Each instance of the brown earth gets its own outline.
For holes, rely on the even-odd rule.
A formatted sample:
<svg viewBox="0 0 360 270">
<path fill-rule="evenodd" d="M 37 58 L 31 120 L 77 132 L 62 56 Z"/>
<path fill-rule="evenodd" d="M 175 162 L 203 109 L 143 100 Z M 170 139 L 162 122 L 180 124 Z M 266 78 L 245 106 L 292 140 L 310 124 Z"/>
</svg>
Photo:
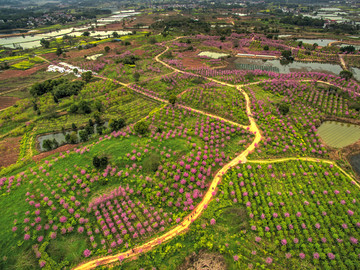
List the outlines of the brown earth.
<svg viewBox="0 0 360 270">
<path fill-rule="evenodd" d="M 72 49 L 71 51 L 65 52 L 66 57 L 64 58 L 67 60 L 74 58 L 90 56 L 91 55 L 97 54 L 104 53 L 104 48 L 107 46 L 111 48 L 110 52 L 121 45 L 118 43 L 112 42 L 108 42 L 106 43 L 100 44 L 95 47 L 87 49 L 78 50 L 76 49 Z M 49 53 L 43 55 L 45 58 L 51 61 L 59 61 L 57 62 L 63 61 L 63 57 L 59 57 L 54 53 Z"/>
<path fill-rule="evenodd" d="M 78 144 L 66 144 L 56 149 L 46 152 L 44 152 L 32 157 L 32 159 L 36 162 L 38 162 L 44 158 L 45 158 L 56 153 L 65 152 L 68 150 L 70 150 L 75 148 L 80 145 Z"/>
<path fill-rule="evenodd" d="M 140 16 L 134 17 L 136 18 L 129 20 L 131 21 L 126 21 L 124 29 L 125 30 L 130 28 L 131 29 L 138 29 L 141 31 L 155 31 L 152 29 L 153 30 L 147 29 L 140 29 L 136 27 L 138 25 L 149 26 L 154 23 L 159 19 L 165 19 L 168 17 L 178 14 L 178 12 L 174 11 L 169 11 L 169 12 L 162 14 L 143 14 Z"/>
<path fill-rule="evenodd" d="M 19 98 L 14 97 L 0 96 L 0 111 L 4 109 L 14 105 L 19 99 Z"/>
<path fill-rule="evenodd" d="M 100 26 L 96 28 L 96 31 L 120 31 L 124 30 L 123 25 L 122 27 L 122 23 L 111 23 L 113 24 L 109 24 L 105 26 Z"/>
<path fill-rule="evenodd" d="M 107 42 L 105 43 L 99 44 L 95 47 L 80 50 L 74 49 L 65 53 L 66 56 L 64 60 L 62 57 L 60 58 L 54 53 L 50 53 L 42 55 L 47 59 L 51 61 L 59 61 L 57 62 L 64 61 L 71 61 L 71 59 L 77 58 L 81 57 L 82 58 L 96 54 L 100 54 L 101 53 L 105 55 L 105 49 L 103 49 L 107 46 L 111 48 L 108 54 L 106 54 L 107 57 L 114 56 L 115 58 L 117 52 L 121 53 L 126 50 L 131 49 L 132 49 L 138 45 L 133 43 L 131 47 L 124 46 L 120 44 L 122 43 L 116 42 Z"/>
<path fill-rule="evenodd" d="M 191 69 L 196 68 L 207 67 L 206 65 L 202 63 L 202 59 L 197 56 L 199 55 L 197 55 L 200 51 L 196 50 L 198 51 L 189 51 L 183 52 L 181 53 L 183 57 L 182 59 L 182 63 L 185 69 Z"/>
<path fill-rule="evenodd" d="M 19 155 L 20 142 L 22 137 L 16 137 L 14 138 L 7 138 L 0 142 L 0 167 L 6 167 L 17 162 Z"/>
<path fill-rule="evenodd" d="M 143 15 L 136 17 L 136 19 L 131 22 L 130 21 L 127 25 L 126 23 L 126 27 L 133 27 L 138 24 L 143 24 L 141 25 L 149 26 L 155 22 L 156 20 L 155 16 L 156 17 L 163 17 L 163 14 L 152 14 L 148 15 Z M 174 14 L 177 12 L 173 12 L 170 14 Z"/>
<path fill-rule="evenodd" d="M 11 69 L 0 72 L 0 80 L 9 79 L 11 78 L 22 77 L 30 76 L 31 75 L 42 69 L 44 69 L 49 65 L 45 63 L 31 68 L 27 70 L 11 70 Z"/>
<path fill-rule="evenodd" d="M 224 258 L 222 255 L 214 253 L 208 253 L 204 251 L 200 251 L 199 254 L 194 253 L 186 258 L 184 262 L 178 269 L 179 270 L 223 270 L 227 269 L 227 266 Z"/>
<path fill-rule="evenodd" d="M 339 122 L 352 124 L 356 125 L 360 125 L 360 119 L 349 118 L 345 118 L 334 116 L 326 116 L 326 118 L 325 116 L 323 120 L 322 118 L 322 122 L 327 121 L 337 121 Z"/>
<path fill-rule="evenodd" d="M 140 50 L 135 50 L 133 53 L 138 56 L 142 56 L 145 52 L 146 51 L 142 50 L 138 49 Z"/>
<path fill-rule="evenodd" d="M 98 31 L 110 31 L 131 30 L 135 29 L 141 31 L 153 31 L 154 30 L 139 28 L 136 25 L 149 26 L 155 22 L 159 19 L 164 19 L 167 17 L 172 16 L 177 14 L 177 12 L 175 11 L 171 11 L 164 14 L 141 14 L 141 16 L 137 16 L 133 18 L 128 18 L 125 20 L 125 24 L 123 27 L 123 22 L 112 23 L 105 26 L 100 26 L 95 29 Z"/>
</svg>

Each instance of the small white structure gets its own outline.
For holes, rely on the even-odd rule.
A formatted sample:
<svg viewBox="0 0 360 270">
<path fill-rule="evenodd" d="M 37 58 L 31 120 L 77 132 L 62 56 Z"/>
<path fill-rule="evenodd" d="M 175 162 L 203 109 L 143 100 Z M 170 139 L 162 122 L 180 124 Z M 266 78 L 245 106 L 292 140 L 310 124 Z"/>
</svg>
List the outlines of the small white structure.
<svg viewBox="0 0 360 270">
<path fill-rule="evenodd" d="M 61 62 L 57 65 L 49 65 L 47 69 L 48 72 L 52 72 L 67 73 L 69 74 L 72 73 L 77 77 L 81 77 L 81 75 L 82 73 L 90 71 L 91 72 L 95 75 L 97 75 L 98 74 L 90 70 L 85 70 L 80 68 L 76 66 L 74 66 L 64 62 Z M 74 70 L 78 70 L 77 71 L 75 74 Z"/>
</svg>

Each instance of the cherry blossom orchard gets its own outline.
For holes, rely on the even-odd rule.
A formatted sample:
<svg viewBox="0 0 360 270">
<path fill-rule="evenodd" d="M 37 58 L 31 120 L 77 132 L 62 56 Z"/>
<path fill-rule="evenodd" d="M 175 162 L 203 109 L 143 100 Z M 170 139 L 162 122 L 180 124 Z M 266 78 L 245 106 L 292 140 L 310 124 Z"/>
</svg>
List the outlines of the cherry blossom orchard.
<svg viewBox="0 0 360 270">
<path fill-rule="evenodd" d="M 323 137 L 319 131 L 326 122 L 333 121 L 342 126 L 360 130 L 360 85 L 356 78 L 334 74 L 333 70 L 277 72 L 276 68 L 267 66 L 268 61 L 290 61 L 339 65 L 344 61 L 354 66 L 359 54 L 355 52 L 342 57 L 341 49 L 295 44 L 293 39 L 277 39 L 256 33 L 234 33 L 224 36 L 199 34 L 186 36 L 156 35 L 135 34 L 130 44 L 109 42 L 107 52 L 90 61 L 86 57 L 70 58 L 65 62 L 49 61 L 49 71 L 76 74 L 74 81 L 83 79 L 80 90 L 70 94 L 58 86 L 63 81 L 47 82 L 56 86 L 48 93 L 39 86 L 40 92 L 27 101 L 0 113 L 0 128 L 7 122 L 28 120 L 21 126 L 26 132 L 21 139 L 19 162 L 0 173 L 0 201 L 2 218 L 0 222 L 1 269 L 41 269 L 102 269 L 109 266 L 118 269 L 183 269 L 178 267 L 192 260 L 193 254 L 209 253 L 213 257 L 219 256 L 230 269 L 360 269 L 360 193 L 359 176 L 349 160 L 355 153 L 360 153 L 359 136 L 345 135 L 356 139 L 342 147 L 330 146 L 329 139 L 336 143 L 344 139 L 333 130 Z M 254 59 L 263 59 L 263 66 L 246 62 L 239 66 L 235 63 L 249 54 Z M 50 136 L 47 151 L 39 150 L 41 136 Z M 54 114 L 53 121 L 44 122 L 42 115 L 44 111 Z M 39 113 L 37 118 L 28 119 L 32 108 Z M 284 51 L 290 51 L 292 59 L 284 59 Z M 75 86 L 67 82 L 66 90 Z M 61 121 L 73 124 L 60 126 Z M 90 77 L 81 76 L 89 71 Z"/>
</svg>

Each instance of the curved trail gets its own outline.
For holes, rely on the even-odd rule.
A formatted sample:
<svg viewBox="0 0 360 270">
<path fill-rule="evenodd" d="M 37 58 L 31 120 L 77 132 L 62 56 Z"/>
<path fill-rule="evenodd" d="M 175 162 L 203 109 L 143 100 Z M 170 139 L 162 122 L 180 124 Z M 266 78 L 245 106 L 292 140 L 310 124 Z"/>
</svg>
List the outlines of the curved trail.
<svg viewBox="0 0 360 270">
<path fill-rule="evenodd" d="M 331 160 L 317 158 L 309 157 L 289 157 L 285 158 L 272 159 L 262 160 L 249 160 L 246 162 L 251 163 L 260 163 L 264 164 L 273 163 L 284 162 L 292 160 L 299 160 L 317 162 L 321 162 L 334 165 L 335 166 L 346 176 L 350 179 L 354 179 L 354 177 L 352 176 L 343 169 L 335 162 Z M 359 188 L 360 188 L 360 186 L 358 182 L 356 181 L 354 181 L 355 185 Z"/>
<path fill-rule="evenodd" d="M 213 179 L 207 191 L 202 200 L 189 215 L 186 216 L 181 223 L 162 235 L 152 239 L 141 245 L 129 250 L 128 251 L 93 259 L 74 268 L 76 270 L 94 269 L 98 266 L 116 263 L 119 261 L 119 257 L 126 259 L 135 257 L 140 253 L 149 251 L 154 247 L 177 236 L 179 234 L 186 231 L 194 220 L 196 220 L 202 213 L 215 194 L 215 191 L 223 176 L 228 170 L 240 163 L 249 162 L 263 162 L 261 163 L 279 162 L 289 160 L 304 159 L 302 158 L 288 158 L 275 160 L 251 161 L 247 161 L 246 157 L 255 149 L 257 144 L 261 141 L 262 137 L 259 129 L 252 115 L 249 97 L 242 87 L 244 87 L 261 83 L 261 81 L 242 85 L 234 85 L 216 80 L 216 79 L 205 77 L 206 79 L 217 83 L 223 85 L 234 87 L 240 91 L 240 93 L 244 95 L 246 102 L 246 113 L 249 119 L 250 124 L 248 127 L 211 114 L 182 105 L 177 105 L 177 106 L 219 119 L 223 120 L 228 123 L 247 129 L 255 135 L 253 142 L 245 150 L 219 170 Z M 155 60 L 168 68 L 180 73 L 194 74 L 177 69 L 159 59 L 159 57 L 169 50 L 169 47 L 165 45 L 167 49 L 155 56 Z M 113 80 L 114 83 L 120 84 L 146 96 L 165 103 L 168 103 L 168 101 L 148 94 L 142 91 L 133 88 L 130 84 L 126 84 Z M 306 160 L 312 160 L 317 161 L 320 159 L 310 158 L 306 158 Z M 346 175 L 352 179 L 352 177 L 340 168 Z M 327 160 L 325 162 L 334 164 L 337 167 L 335 163 Z M 101 76 L 96 76 L 100 78 L 109 79 Z M 181 38 L 180 36 L 174 40 Z"/>
<path fill-rule="evenodd" d="M 235 158 L 220 169 L 213 179 L 208 190 L 201 201 L 190 214 L 185 217 L 181 223 L 169 231 L 162 235 L 150 240 L 144 244 L 126 252 L 119 253 L 91 260 L 80 265 L 75 268 L 77 270 L 92 269 L 100 265 L 115 263 L 119 261 L 119 257 L 128 258 L 137 256 L 138 252 L 144 252 L 149 250 L 163 242 L 171 239 L 177 235 L 187 230 L 193 221 L 199 217 L 215 194 L 213 193 L 220 182 L 224 174 L 231 168 L 242 162 L 246 161 L 246 157 L 254 150 L 256 146 L 261 140 L 261 136 L 260 131 L 251 115 L 250 100 L 247 94 L 242 88 L 244 86 L 236 86 L 244 96 L 246 100 L 246 112 L 249 118 L 250 126 L 244 126 L 226 119 L 218 117 L 208 113 L 185 106 L 179 106 L 188 109 L 219 119 L 223 120 L 231 124 L 247 128 L 250 132 L 254 133 L 255 137 L 251 145 Z M 155 60 L 161 63 L 175 71 L 185 73 L 184 71 L 178 70 L 159 60 L 159 57 L 168 50 L 168 46 L 167 49 L 155 57 Z M 223 85 L 234 87 L 234 85 L 229 84 L 208 78 L 210 80 Z M 119 83 L 122 85 L 131 88 L 130 85 Z M 162 99 L 157 99 L 157 100 L 168 103 L 168 102 Z M 136 91 L 145 94 L 141 91 Z"/>
<path fill-rule="evenodd" d="M 344 70 L 348 70 L 347 65 L 346 67 L 346 63 L 344 59 L 342 54 L 339 54 L 339 58 L 341 66 Z"/>
</svg>

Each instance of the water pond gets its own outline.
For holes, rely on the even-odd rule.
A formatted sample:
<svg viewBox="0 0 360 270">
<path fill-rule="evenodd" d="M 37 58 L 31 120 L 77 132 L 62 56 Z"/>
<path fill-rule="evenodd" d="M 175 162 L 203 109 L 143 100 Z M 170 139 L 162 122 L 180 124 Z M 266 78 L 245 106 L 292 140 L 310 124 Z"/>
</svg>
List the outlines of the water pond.
<svg viewBox="0 0 360 270">
<path fill-rule="evenodd" d="M 352 47 L 354 47 L 356 51 L 360 50 L 360 45 L 346 44 L 341 44 L 340 47 L 354 46 Z"/>
<path fill-rule="evenodd" d="M 339 65 L 327 63 L 309 62 L 300 62 L 294 61 L 290 63 L 282 64 L 279 59 L 275 59 L 267 60 L 251 58 L 246 58 L 240 57 L 242 58 L 238 58 L 234 61 L 236 69 L 253 70 L 257 69 L 276 72 L 280 73 L 301 72 L 317 72 L 328 73 L 338 75 L 342 70 L 341 66 Z"/>
<path fill-rule="evenodd" d="M 322 124 L 318 129 L 318 134 L 321 138 L 328 146 L 336 148 L 341 148 L 352 144 L 360 140 L 360 126 L 351 124 L 343 123 L 332 121 L 327 121 Z"/>
<path fill-rule="evenodd" d="M 360 175 L 360 154 L 356 154 L 358 155 L 354 155 L 349 158 L 350 163 L 355 172 L 359 175 Z"/>
<path fill-rule="evenodd" d="M 358 79 L 356 80 L 360 81 L 360 68 L 358 68 L 352 67 L 351 70 L 355 79 Z"/>
<path fill-rule="evenodd" d="M 319 47 L 320 46 L 323 47 L 328 45 L 328 44 L 332 42 L 337 41 L 338 40 L 326 39 L 298 39 L 296 40 L 297 42 L 302 41 L 303 43 L 312 44 L 317 43 Z"/>
<path fill-rule="evenodd" d="M 66 141 L 65 136 L 68 134 L 72 133 L 74 131 L 66 131 L 65 134 L 61 132 L 44 135 L 38 137 L 37 140 L 39 144 L 40 151 L 47 151 L 44 147 L 44 142 L 45 140 L 49 140 L 53 141 L 55 139 L 57 142 L 59 146 L 66 144 Z M 94 124 L 94 134 L 97 134 L 97 124 Z M 108 126 L 108 122 L 105 122 L 103 126 L 105 128 L 109 127 Z M 81 131 L 80 128 L 77 132 L 77 135 L 79 139 L 79 131 Z"/>
</svg>

